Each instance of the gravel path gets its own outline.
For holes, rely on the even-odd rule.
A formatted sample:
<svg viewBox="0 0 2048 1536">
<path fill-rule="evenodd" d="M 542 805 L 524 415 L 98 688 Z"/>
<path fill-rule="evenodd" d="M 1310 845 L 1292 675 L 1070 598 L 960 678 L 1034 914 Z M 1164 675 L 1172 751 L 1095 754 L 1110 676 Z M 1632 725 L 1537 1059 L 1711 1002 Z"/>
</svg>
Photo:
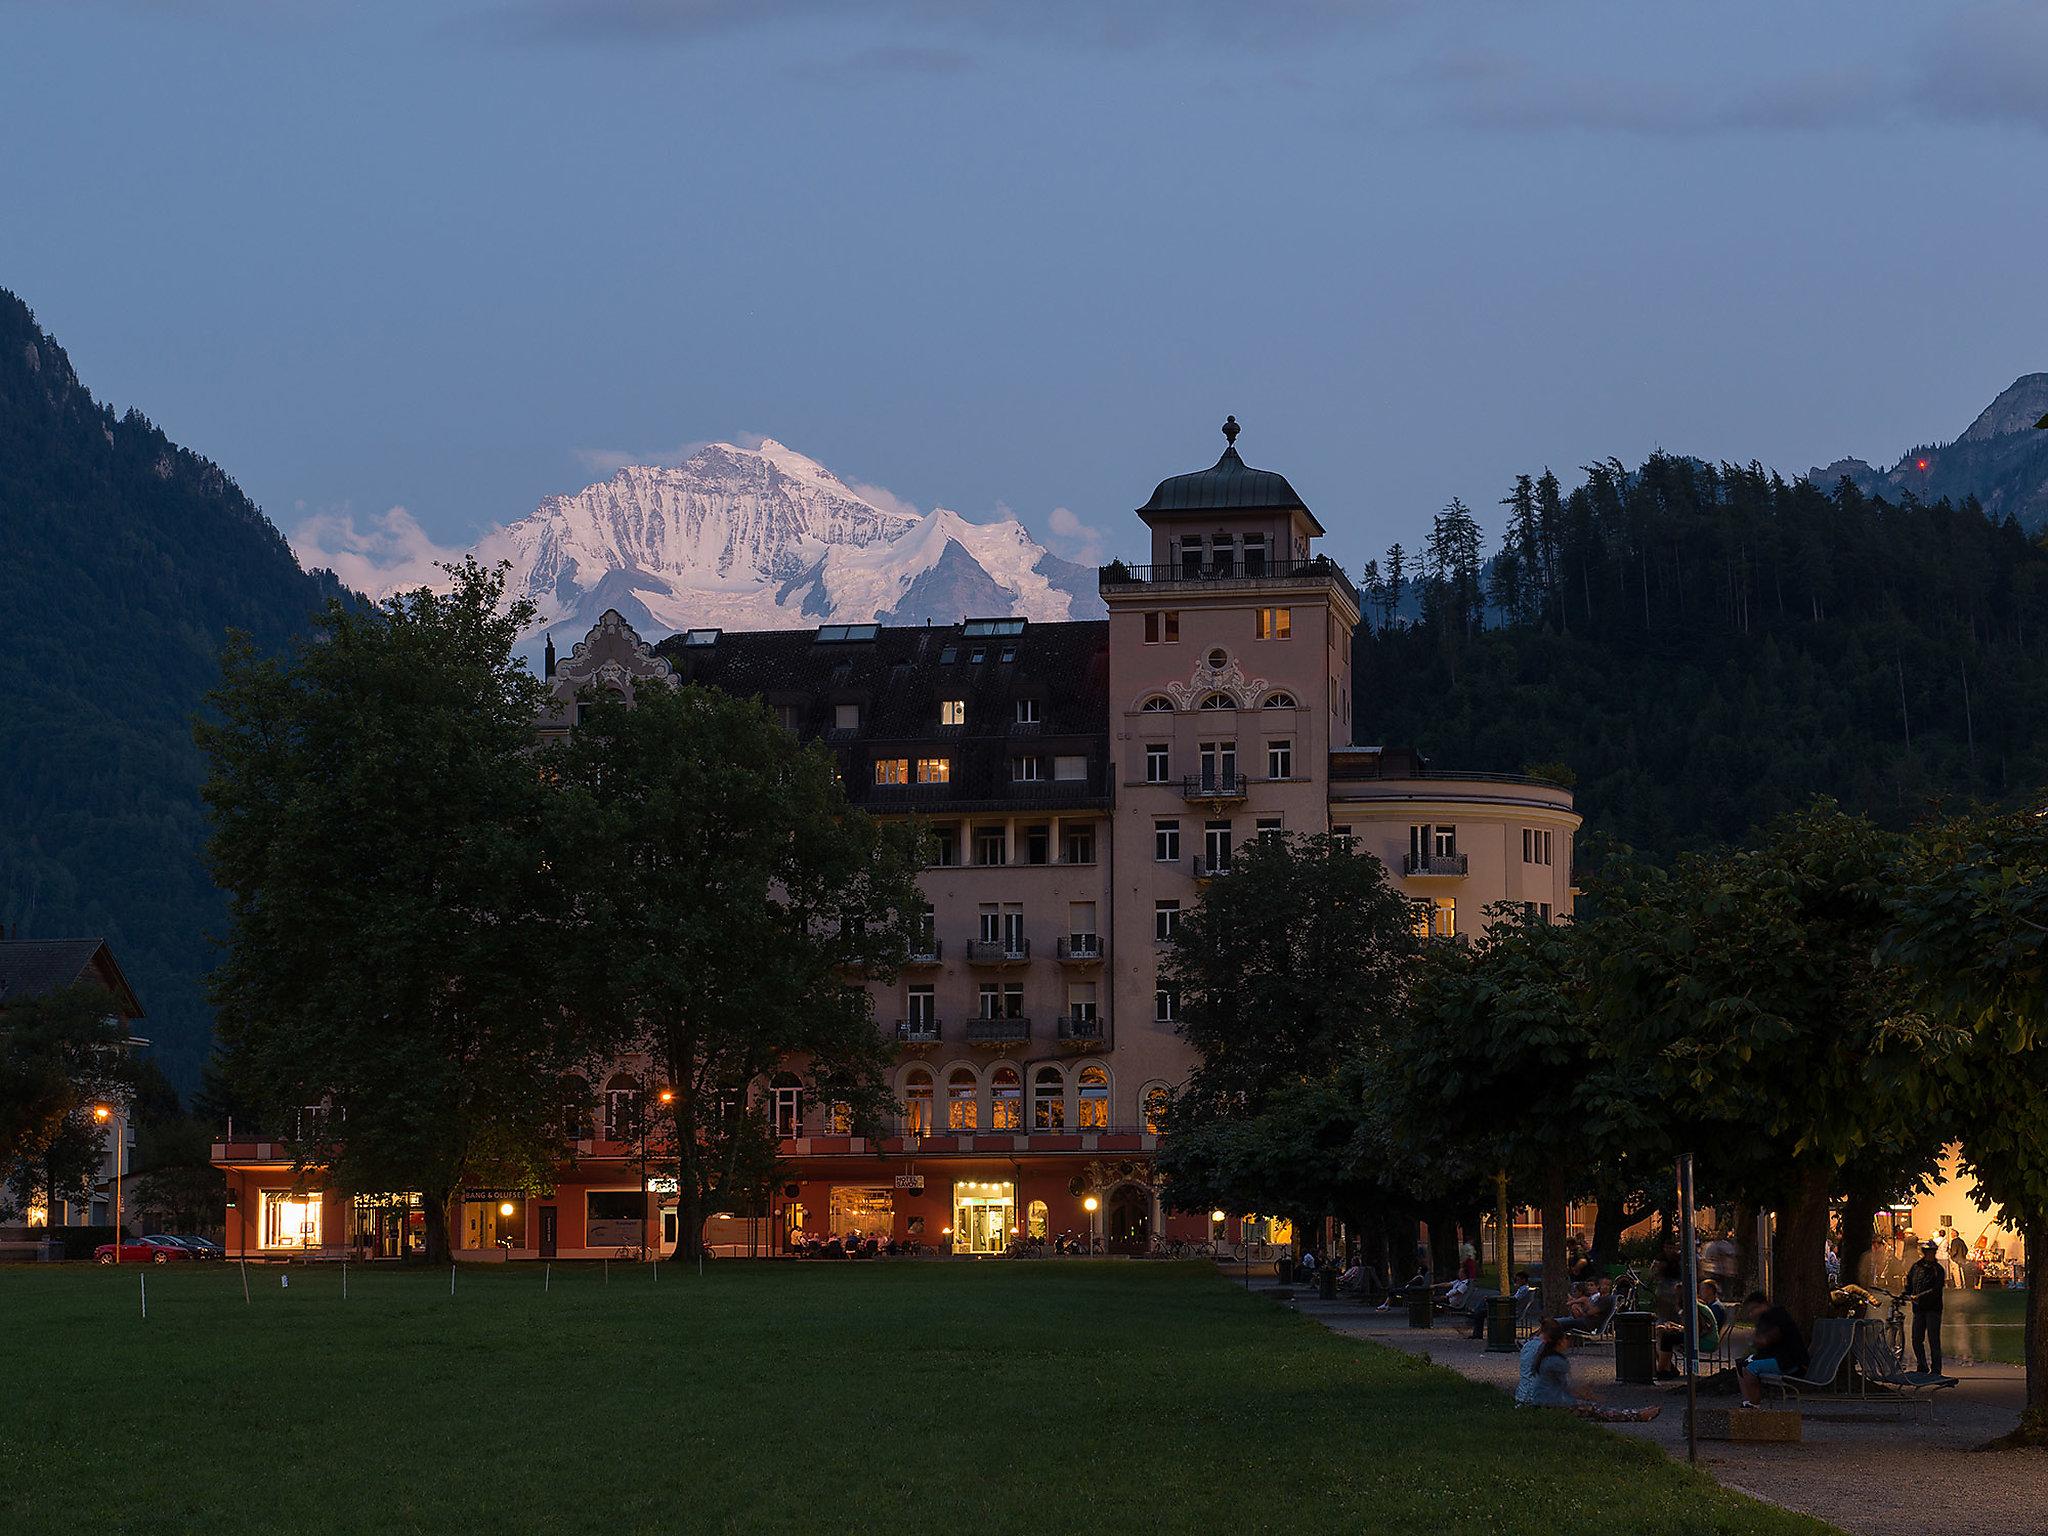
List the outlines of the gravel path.
<svg viewBox="0 0 2048 1536">
<path fill-rule="evenodd" d="M 2044 1536 L 2048 1531 L 2048 1449 L 1976 1454 L 1971 1449 L 2012 1428 L 2024 1400 L 2024 1376 L 2018 1366 L 1956 1365 L 1948 1369 L 1961 1382 L 1925 1417 L 1910 1413 L 1900 1421 L 1871 1417 L 1871 1410 L 1812 1403 L 1804 1410 L 1800 1445 L 1759 1445 L 1701 1442 L 1699 1463 L 1726 1487 L 1827 1520 L 1858 1536 L 1926 1536 L 1930 1531 L 1967 1530 L 1974 1536 Z M 1422 1356 L 1468 1377 L 1512 1391 L 1519 1369 L 1514 1354 L 1492 1353 L 1455 1328 L 1409 1329 L 1403 1312 L 1382 1313 L 1352 1301 L 1325 1302 L 1301 1292 L 1285 1292 L 1269 1283 L 1259 1287 L 1338 1333 Z M 1677 1459 L 1685 1457 L 1684 1390 L 1616 1384 L 1610 1348 L 1574 1353 L 1574 1377 L 1612 1407 L 1664 1403 L 1666 1412 L 1654 1423 L 1609 1425 L 1615 1432 L 1658 1443 Z M 1708 1405 L 1727 1405 L 1733 1398 L 1709 1398 Z"/>
</svg>

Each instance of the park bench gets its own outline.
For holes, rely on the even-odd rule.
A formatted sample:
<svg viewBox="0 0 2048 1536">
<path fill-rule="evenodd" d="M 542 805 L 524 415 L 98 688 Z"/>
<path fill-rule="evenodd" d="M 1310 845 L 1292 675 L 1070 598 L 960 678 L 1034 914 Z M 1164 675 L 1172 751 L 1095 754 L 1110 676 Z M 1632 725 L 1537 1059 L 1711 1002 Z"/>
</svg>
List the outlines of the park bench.
<svg viewBox="0 0 2048 1536">
<path fill-rule="evenodd" d="M 1788 1374 L 1761 1378 L 1765 1391 L 1798 1402 L 1803 1393 L 1834 1392 L 1854 1343 L 1855 1325 L 1851 1319 L 1827 1318 L 1815 1322 L 1809 1348 L 1809 1363 L 1804 1373 L 1796 1376 Z"/>
</svg>

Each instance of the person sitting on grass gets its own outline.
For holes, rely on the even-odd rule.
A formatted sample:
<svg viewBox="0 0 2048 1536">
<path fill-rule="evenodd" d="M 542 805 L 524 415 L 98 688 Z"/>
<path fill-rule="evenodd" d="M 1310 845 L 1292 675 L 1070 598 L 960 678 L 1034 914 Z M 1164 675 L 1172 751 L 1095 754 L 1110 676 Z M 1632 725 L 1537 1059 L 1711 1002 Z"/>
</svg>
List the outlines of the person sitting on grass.
<svg viewBox="0 0 2048 1536">
<path fill-rule="evenodd" d="M 1661 1407 L 1654 1405 L 1638 1409 L 1612 1409 L 1601 1407 L 1591 1393 L 1572 1387 L 1568 1354 L 1574 1339 L 1561 1320 L 1548 1317 L 1541 1322 L 1539 1332 L 1524 1343 L 1520 1355 L 1520 1377 L 1514 1399 L 1518 1406 L 1565 1407 L 1577 1414 L 1603 1422 L 1649 1422 L 1659 1416 Z"/>
<path fill-rule="evenodd" d="M 1755 1325 L 1751 1353 L 1738 1365 L 1738 1384 L 1746 1407 L 1760 1407 L 1765 1383 L 1788 1376 L 1802 1377 L 1810 1362 L 1803 1334 L 1795 1320 L 1782 1306 L 1771 1304 L 1763 1291 L 1750 1292 L 1743 1309 Z"/>
</svg>

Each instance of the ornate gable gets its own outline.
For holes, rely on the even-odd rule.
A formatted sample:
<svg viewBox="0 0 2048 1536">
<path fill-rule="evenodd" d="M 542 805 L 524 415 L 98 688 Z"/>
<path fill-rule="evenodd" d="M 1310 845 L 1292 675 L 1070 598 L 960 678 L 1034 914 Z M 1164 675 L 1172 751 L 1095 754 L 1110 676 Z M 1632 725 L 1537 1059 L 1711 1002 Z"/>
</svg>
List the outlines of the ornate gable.
<svg viewBox="0 0 2048 1536">
<path fill-rule="evenodd" d="M 675 681 L 670 661 L 657 655 L 617 610 L 607 610 L 583 640 L 577 642 L 570 654 L 556 664 L 551 695 L 559 700 L 573 700 L 582 690 L 609 690 L 621 693 L 630 701 L 639 685 L 653 681 L 673 686 Z"/>
</svg>

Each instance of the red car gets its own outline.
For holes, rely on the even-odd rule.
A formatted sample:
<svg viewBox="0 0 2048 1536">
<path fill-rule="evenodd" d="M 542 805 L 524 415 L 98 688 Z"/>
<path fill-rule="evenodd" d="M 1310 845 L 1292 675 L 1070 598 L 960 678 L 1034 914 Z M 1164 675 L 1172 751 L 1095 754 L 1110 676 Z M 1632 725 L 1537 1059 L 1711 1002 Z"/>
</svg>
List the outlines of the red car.
<svg viewBox="0 0 2048 1536">
<path fill-rule="evenodd" d="M 119 1249 L 119 1263 L 151 1263 L 160 1264 L 176 1261 L 192 1261 L 195 1255 L 188 1249 L 167 1237 L 146 1236 L 124 1240 Z M 115 1263 L 115 1245 L 110 1243 L 98 1246 L 94 1252 L 95 1262 L 102 1264 Z"/>
</svg>

